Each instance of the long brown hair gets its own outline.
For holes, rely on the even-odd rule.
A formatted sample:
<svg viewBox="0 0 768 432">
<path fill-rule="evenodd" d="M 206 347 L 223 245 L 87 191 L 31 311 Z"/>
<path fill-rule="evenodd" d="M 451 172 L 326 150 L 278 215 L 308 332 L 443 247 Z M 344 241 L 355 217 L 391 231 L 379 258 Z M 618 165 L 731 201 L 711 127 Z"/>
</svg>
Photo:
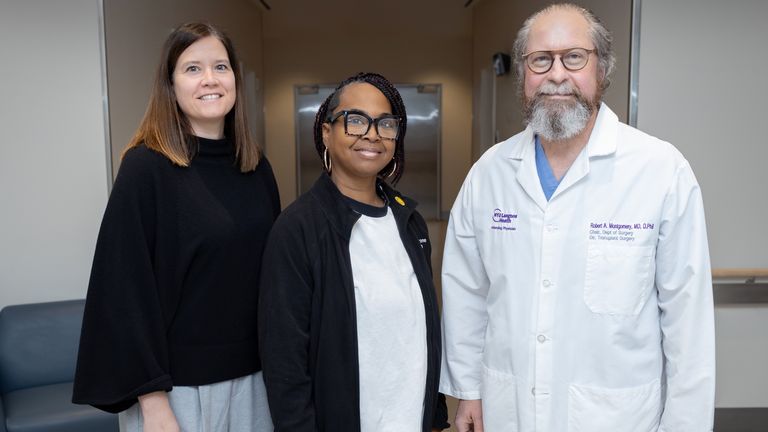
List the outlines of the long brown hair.
<svg viewBox="0 0 768 432">
<path fill-rule="evenodd" d="M 238 59 L 231 41 L 222 31 L 207 23 L 192 22 L 183 24 L 174 30 L 165 42 L 147 109 L 139 127 L 130 141 L 123 154 L 132 148 L 143 144 L 167 157 L 176 165 L 187 167 L 197 150 L 191 147 L 187 139 L 193 132 L 189 121 L 178 105 L 173 86 L 173 74 L 178 58 L 193 43 L 203 38 L 211 36 L 217 38 L 225 46 L 235 78 L 236 98 L 234 106 L 225 117 L 224 133 L 234 144 L 241 173 L 255 170 L 261 156 L 261 149 L 252 137 L 248 126 L 244 88 Z"/>
</svg>

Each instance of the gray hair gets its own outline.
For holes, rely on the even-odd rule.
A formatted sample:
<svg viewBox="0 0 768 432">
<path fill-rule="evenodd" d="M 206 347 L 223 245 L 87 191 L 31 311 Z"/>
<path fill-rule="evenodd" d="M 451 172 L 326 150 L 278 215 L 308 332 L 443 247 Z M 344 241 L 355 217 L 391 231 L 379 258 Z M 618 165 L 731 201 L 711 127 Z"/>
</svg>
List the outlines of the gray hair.
<svg viewBox="0 0 768 432">
<path fill-rule="evenodd" d="M 524 23 L 518 34 L 513 46 L 513 61 L 517 76 L 519 90 L 522 94 L 525 70 L 525 63 L 522 57 L 526 49 L 531 28 L 534 21 L 543 14 L 560 9 L 570 10 L 580 13 L 588 23 L 590 28 L 590 34 L 598 59 L 598 67 L 603 77 L 601 84 L 601 89 L 606 90 L 610 83 L 610 75 L 615 65 L 615 58 L 612 48 L 612 35 L 596 15 L 589 10 L 571 3 L 558 3 L 549 6 L 531 15 Z"/>
</svg>

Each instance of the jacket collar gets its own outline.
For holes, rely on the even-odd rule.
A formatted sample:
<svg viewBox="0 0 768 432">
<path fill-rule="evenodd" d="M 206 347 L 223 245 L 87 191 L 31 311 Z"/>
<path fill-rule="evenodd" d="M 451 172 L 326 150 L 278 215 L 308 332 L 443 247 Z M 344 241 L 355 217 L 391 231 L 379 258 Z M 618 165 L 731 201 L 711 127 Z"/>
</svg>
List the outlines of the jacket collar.
<svg viewBox="0 0 768 432">
<path fill-rule="evenodd" d="M 319 201 L 321 210 L 333 228 L 348 241 L 353 227 L 361 215 L 351 209 L 340 192 L 327 173 L 323 172 L 316 181 L 308 193 Z M 404 196 L 391 187 L 388 183 L 378 179 L 377 186 L 381 187 L 387 197 L 398 227 L 404 227 L 417 205 L 416 201 Z"/>
<path fill-rule="evenodd" d="M 377 183 L 383 190 L 388 199 L 389 206 L 393 213 L 393 215 L 401 235 L 406 232 L 406 226 L 417 205 L 417 202 L 401 194 L 397 191 L 389 184 L 379 179 Z"/>
</svg>

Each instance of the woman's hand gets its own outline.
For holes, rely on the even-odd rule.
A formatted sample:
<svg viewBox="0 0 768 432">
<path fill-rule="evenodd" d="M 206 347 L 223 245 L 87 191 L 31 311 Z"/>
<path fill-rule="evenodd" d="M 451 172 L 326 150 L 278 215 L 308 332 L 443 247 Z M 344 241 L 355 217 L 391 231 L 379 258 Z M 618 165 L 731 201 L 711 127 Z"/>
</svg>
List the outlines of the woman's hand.
<svg viewBox="0 0 768 432">
<path fill-rule="evenodd" d="M 483 432 L 483 425 L 481 400 L 459 400 L 455 422 L 457 430 L 460 432 Z"/>
<path fill-rule="evenodd" d="M 143 432 L 181 432 L 174 414 L 170 406 L 167 393 L 163 391 L 159 391 L 143 395 L 138 397 L 143 419 Z"/>
</svg>

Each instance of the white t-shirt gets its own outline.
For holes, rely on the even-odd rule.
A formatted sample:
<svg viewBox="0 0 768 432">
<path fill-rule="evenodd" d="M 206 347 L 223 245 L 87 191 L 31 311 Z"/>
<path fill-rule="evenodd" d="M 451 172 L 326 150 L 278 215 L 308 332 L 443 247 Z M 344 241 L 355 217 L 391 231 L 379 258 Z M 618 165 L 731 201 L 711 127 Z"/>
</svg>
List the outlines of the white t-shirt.
<svg viewBox="0 0 768 432">
<path fill-rule="evenodd" d="M 387 207 L 385 216 L 373 217 L 363 214 L 353 228 L 349 245 L 356 303 L 360 389 L 361 432 L 410 431 L 421 431 L 427 372 L 427 351 L 425 310 L 420 287 L 411 262 L 403 245 L 391 210 Z"/>
</svg>

